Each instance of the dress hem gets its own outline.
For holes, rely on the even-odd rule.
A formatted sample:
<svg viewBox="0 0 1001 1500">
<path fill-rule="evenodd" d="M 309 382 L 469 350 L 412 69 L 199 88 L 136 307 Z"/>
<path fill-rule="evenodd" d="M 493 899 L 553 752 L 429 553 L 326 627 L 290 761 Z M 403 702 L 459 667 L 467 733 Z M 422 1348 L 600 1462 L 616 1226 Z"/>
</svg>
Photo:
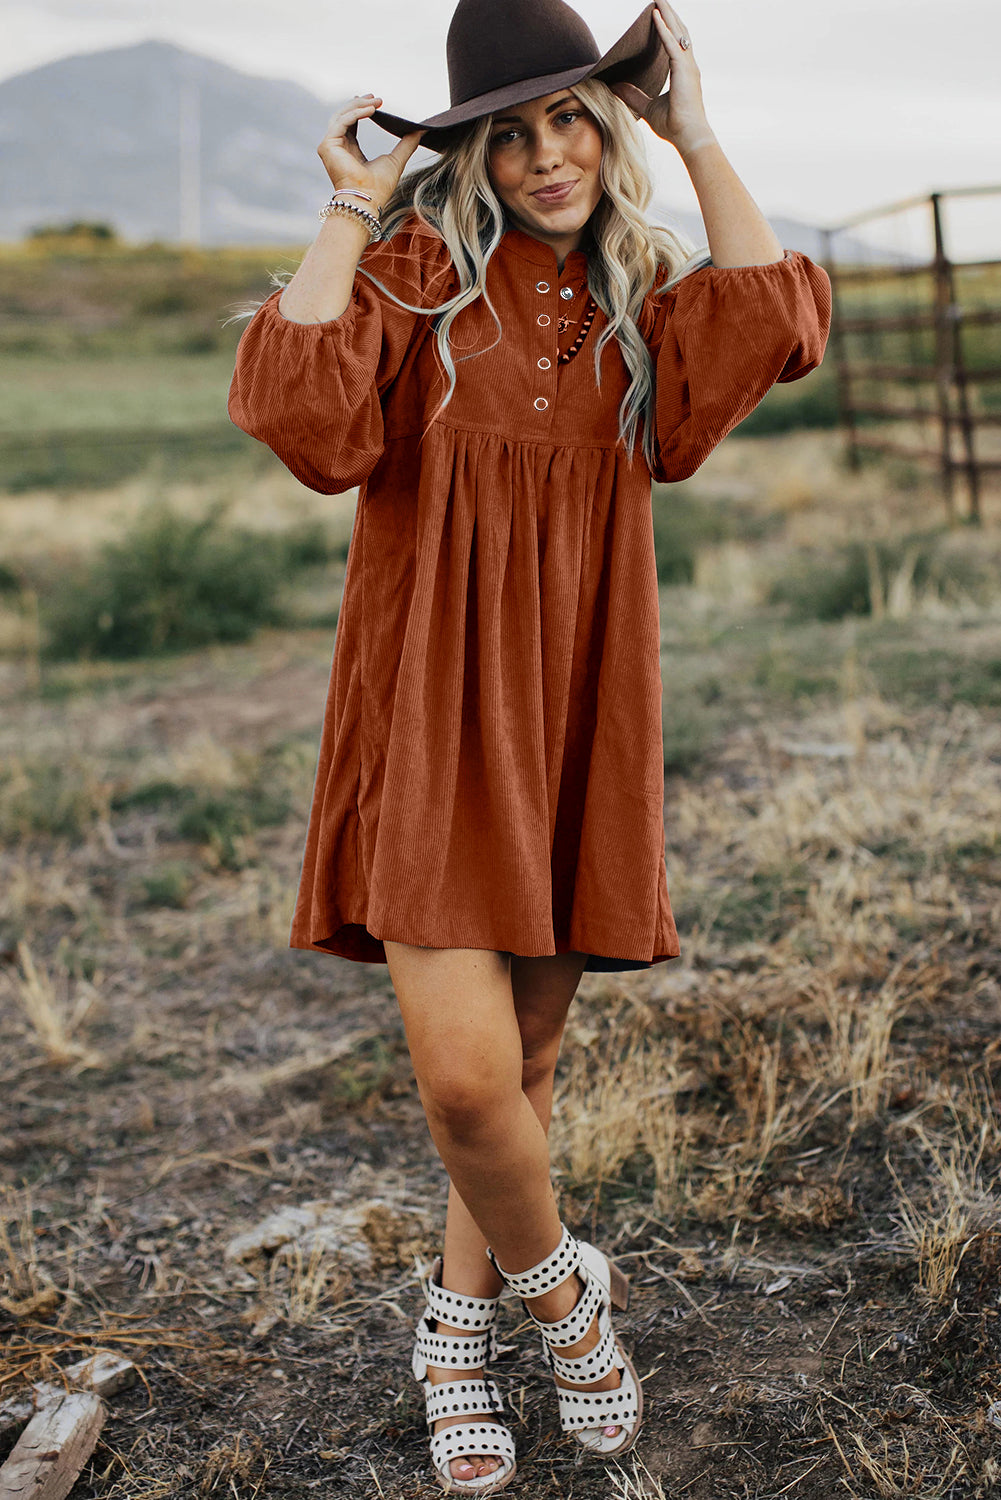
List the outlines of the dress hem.
<svg viewBox="0 0 1001 1500">
<path fill-rule="evenodd" d="M 345 923 L 325 938 L 314 941 L 291 934 L 288 946 L 293 949 L 322 952 L 356 962 L 387 963 L 383 941 L 372 934 L 362 923 Z M 680 947 L 673 951 L 658 953 L 647 959 L 587 952 L 586 972 L 612 972 L 643 969 L 658 963 L 670 961 L 680 956 Z M 475 948 L 481 947 L 525 957 L 545 957 L 567 952 L 581 952 L 586 950 L 574 947 L 569 942 L 562 945 L 555 943 L 553 949 L 544 953 L 522 953 L 518 950 L 481 943 L 469 943 L 452 945 Z M 429 944 L 420 946 L 436 947 L 445 945 Z"/>
</svg>

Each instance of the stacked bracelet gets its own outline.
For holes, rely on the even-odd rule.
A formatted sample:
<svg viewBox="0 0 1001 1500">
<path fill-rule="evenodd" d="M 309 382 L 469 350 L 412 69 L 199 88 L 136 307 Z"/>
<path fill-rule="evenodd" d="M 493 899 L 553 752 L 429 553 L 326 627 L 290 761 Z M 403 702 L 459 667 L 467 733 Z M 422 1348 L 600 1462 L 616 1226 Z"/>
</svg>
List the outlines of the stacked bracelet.
<svg viewBox="0 0 1001 1500">
<path fill-rule="evenodd" d="M 368 210 L 347 202 L 336 194 L 319 211 L 320 220 L 325 220 L 331 213 L 343 213 L 357 218 L 366 224 L 370 233 L 369 243 L 382 238 L 381 226 L 376 215 Z M 351 192 L 351 196 L 364 197 L 371 201 L 369 195 Z M 338 190 L 347 193 L 351 190 Z"/>
</svg>

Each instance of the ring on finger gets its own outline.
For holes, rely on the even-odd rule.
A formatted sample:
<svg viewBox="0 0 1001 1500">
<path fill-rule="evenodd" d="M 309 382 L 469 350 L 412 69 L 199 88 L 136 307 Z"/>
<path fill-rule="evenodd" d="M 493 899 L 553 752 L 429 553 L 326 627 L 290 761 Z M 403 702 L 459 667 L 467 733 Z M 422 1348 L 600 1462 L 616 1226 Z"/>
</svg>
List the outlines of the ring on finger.
<svg viewBox="0 0 1001 1500">
<path fill-rule="evenodd" d="M 691 44 L 690 39 L 687 35 L 683 35 L 678 39 L 679 45 L 682 50 L 687 50 Z"/>
</svg>

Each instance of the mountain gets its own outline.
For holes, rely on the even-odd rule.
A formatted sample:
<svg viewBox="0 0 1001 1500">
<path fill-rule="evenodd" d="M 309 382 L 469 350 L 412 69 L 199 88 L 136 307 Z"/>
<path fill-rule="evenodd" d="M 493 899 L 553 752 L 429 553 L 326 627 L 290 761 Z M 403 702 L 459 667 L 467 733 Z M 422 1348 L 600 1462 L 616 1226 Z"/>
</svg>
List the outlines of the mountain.
<svg viewBox="0 0 1001 1500">
<path fill-rule="evenodd" d="M 0 238 L 17 239 L 37 225 L 79 219 L 108 221 L 129 241 L 199 239 L 205 244 L 305 242 L 312 238 L 328 181 L 316 151 L 333 109 L 297 84 L 253 77 L 165 42 L 147 41 L 137 45 L 65 58 L 0 82 Z M 193 167 L 200 168 L 200 192 Z"/>
<path fill-rule="evenodd" d="M 318 209 L 329 193 L 329 181 L 316 153 L 334 107 L 297 84 L 246 75 L 228 66 L 162 41 L 153 40 L 126 47 L 67 57 L 0 82 L 0 239 L 18 239 L 38 226 L 80 220 L 109 222 L 125 240 L 233 244 L 306 244 L 316 234 Z M 792 219 L 770 220 L 784 246 L 823 258 L 820 230 Z M 701 246 L 706 238 L 699 215 L 660 207 L 652 217 L 681 230 Z M 391 139 L 373 125 L 362 122 L 362 147 L 370 154 L 386 148 Z M 864 243 L 843 237 L 838 252 L 846 259 L 872 257 Z M 431 152 L 417 151 L 415 164 L 431 159 Z"/>
</svg>

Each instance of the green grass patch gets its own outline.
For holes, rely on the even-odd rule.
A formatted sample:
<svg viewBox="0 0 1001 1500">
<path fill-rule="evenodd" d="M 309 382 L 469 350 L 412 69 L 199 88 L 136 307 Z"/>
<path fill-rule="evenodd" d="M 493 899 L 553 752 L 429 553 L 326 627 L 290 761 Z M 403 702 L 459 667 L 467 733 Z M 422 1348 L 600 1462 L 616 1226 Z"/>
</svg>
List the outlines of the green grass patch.
<svg viewBox="0 0 1001 1500">
<path fill-rule="evenodd" d="M 315 749 L 311 737 L 271 747 L 259 754 L 239 757 L 239 780 L 233 786 L 217 787 L 186 786 L 163 780 L 142 784 L 116 798 L 115 808 L 124 806 L 169 809 L 172 836 L 198 844 L 211 867 L 238 870 L 257 862 L 258 852 L 255 836 L 259 829 L 281 825 L 307 802 L 315 761 Z"/>
<path fill-rule="evenodd" d="M 69 757 L 60 760 L 30 759 L 13 757 L 0 764 L 0 840 L 15 843 L 38 837 L 63 837 L 78 841 L 99 818 L 107 815 L 110 803 L 110 785 L 99 777 L 90 763 Z"/>
<path fill-rule="evenodd" d="M 0 390 L 0 430 L 6 443 L 34 437 L 50 442 L 61 436 L 79 441 L 89 432 L 96 436 L 186 433 L 202 428 L 224 426 L 228 420 L 226 401 L 234 363 L 231 350 L 213 356 L 124 354 L 90 359 L 19 356 Z"/>
<path fill-rule="evenodd" d="M 795 620 L 837 621 L 850 616 L 861 617 L 879 615 L 899 590 L 917 593 L 932 591 L 947 600 L 961 596 L 986 597 L 992 585 L 988 566 L 973 556 L 942 545 L 950 534 L 942 529 L 893 538 L 849 543 L 819 552 L 803 552 L 792 558 L 783 574 L 772 581 L 768 602 L 784 606 Z"/>
<path fill-rule="evenodd" d="M 195 871 L 186 861 L 165 861 L 150 873 L 142 877 L 140 883 L 141 895 L 140 904 L 149 907 L 180 909 L 186 908 L 195 883 Z"/>
<path fill-rule="evenodd" d="M 761 514 L 724 499 L 709 500 L 698 495 L 697 490 L 683 483 L 657 484 L 652 487 L 652 515 L 658 578 L 662 586 L 690 584 L 694 579 L 698 554 L 705 548 L 728 540 L 757 541 L 768 535 L 781 524 L 781 518 Z"/>
<path fill-rule="evenodd" d="M 802 916 L 809 889 L 809 873 L 801 863 L 791 865 L 760 869 L 753 872 L 746 884 L 728 887 L 723 895 L 714 924 L 714 931 L 732 941 L 773 941 L 782 935 L 792 923 Z"/>
<path fill-rule="evenodd" d="M 3 272 L 0 294 L 0 354 L 98 359 L 123 352 L 167 355 L 179 352 L 232 351 L 244 324 L 226 324 L 235 307 L 248 300 L 262 300 L 271 290 L 268 274 L 272 268 L 294 269 L 302 257 L 294 248 L 190 250 L 153 244 L 139 247 L 118 244 L 95 246 L 56 237 L 46 243 L 0 247 Z"/>
<path fill-rule="evenodd" d="M 697 769 L 708 757 L 716 738 L 717 726 L 711 716 L 707 714 L 695 695 L 687 694 L 682 699 L 675 698 L 664 704 L 663 718 L 664 774 L 685 775 Z"/>
<path fill-rule="evenodd" d="M 800 429 L 830 429 L 839 426 L 840 416 L 834 367 L 822 367 L 799 380 L 773 386 L 756 408 L 734 430 L 742 437 L 768 436 Z"/>
<path fill-rule="evenodd" d="M 101 489 L 145 473 L 155 473 L 158 480 L 207 480 L 232 467 L 234 460 L 243 460 L 255 474 L 278 460 L 230 423 L 169 432 L 108 430 L 52 433 L 20 439 L 0 439 L 0 490 L 13 495 L 41 489 Z"/>
<path fill-rule="evenodd" d="M 1001 706 L 1001 655 L 926 647 L 916 647 L 909 640 L 897 642 L 876 643 L 865 659 L 866 668 L 883 696 L 904 702 L 917 704 L 935 702 L 947 706 L 961 702 L 980 708 L 995 708 Z"/>
</svg>

